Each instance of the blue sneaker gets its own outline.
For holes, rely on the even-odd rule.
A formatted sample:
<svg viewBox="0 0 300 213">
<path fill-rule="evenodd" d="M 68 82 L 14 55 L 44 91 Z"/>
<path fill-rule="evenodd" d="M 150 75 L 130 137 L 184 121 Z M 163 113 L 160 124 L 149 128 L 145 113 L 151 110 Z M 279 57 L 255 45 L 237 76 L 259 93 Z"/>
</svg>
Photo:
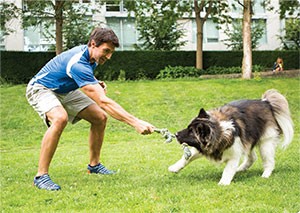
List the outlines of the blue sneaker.
<svg viewBox="0 0 300 213">
<path fill-rule="evenodd" d="M 87 170 L 88 168 L 88 173 L 91 174 L 93 173 L 98 174 L 109 175 L 114 174 L 117 172 L 110 170 L 108 170 L 105 166 L 100 163 L 98 165 L 94 166 L 92 166 L 88 165 Z"/>
<path fill-rule="evenodd" d="M 53 182 L 48 174 L 45 174 L 39 177 L 35 177 L 34 180 L 34 184 L 37 188 L 41 189 L 52 190 L 60 190 L 61 188 L 61 187 Z"/>
</svg>

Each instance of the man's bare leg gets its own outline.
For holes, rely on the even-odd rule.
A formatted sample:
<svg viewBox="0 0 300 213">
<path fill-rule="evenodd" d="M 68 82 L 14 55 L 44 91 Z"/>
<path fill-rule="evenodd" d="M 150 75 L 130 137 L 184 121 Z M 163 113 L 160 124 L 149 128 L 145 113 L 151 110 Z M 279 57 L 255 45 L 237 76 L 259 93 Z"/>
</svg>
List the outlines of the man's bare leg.
<svg viewBox="0 0 300 213">
<path fill-rule="evenodd" d="M 38 171 L 36 176 L 40 176 L 44 174 L 48 174 L 49 167 L 52 159 L 56 150 L 60 137 L 64 129 L 67 124 L 68 118 L 68 116 L 64 108 L 60 106 L 54 108 L 47 113 L 46 114 L 48 119 L 51 123 L 51 125 L 47 130 L 42 140 L 40 154 L 39 160 Z"/>
</svg>

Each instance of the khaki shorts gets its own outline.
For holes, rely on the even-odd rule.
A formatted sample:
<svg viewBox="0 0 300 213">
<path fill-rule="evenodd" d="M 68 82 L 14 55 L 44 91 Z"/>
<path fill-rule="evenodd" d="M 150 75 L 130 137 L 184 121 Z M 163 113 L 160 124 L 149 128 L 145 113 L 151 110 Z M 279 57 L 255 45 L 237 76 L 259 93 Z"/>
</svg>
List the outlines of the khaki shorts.
<svg viewBox="0 0 300 213">
<path fill-rule="evenodd" d="M 81 120 L 78 116 L 77 118 L 78 113 L 90 105 L 95 103 L 95 102 L 78 89 L 65 94 L 60 94 L 56 93 L 40 84 L 33 84 L 35 85 L 28 84 L 26 92 L 26 96 L 29 103 L 39 115 L 43 120 L 49 128 L 49 124 L 47 118 L 45 114 L 55 107 L 60 106 L 64 107 L 67 112 L 68 116 L 68 120 L 73 124 Z"/>
</svg>

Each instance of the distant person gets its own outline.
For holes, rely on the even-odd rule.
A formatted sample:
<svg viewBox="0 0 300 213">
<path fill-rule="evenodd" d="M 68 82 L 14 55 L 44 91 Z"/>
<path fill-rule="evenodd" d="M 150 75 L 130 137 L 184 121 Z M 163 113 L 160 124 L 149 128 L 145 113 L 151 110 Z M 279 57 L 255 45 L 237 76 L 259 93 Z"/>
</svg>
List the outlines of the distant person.
<svg viewBox="0 0 300 213">
<path fill-rule="evenodd" d="M 274 62 L 273 68 L 273 72 L 276 72 L 283 71 L 283 59 L 279 57 L 278 57 L 276 61 L 277 62 Z"/>
<path fill-rule="evenodd" d="M 106 86 L 104 82 L 99 82 L 94 76 L 94 70 L 98 64 L 103 65 L 106 61 L 110 59 L 115 50 L 115 47 L 119 47 L 119 42 L 117 37 L 112 30 L 104 28 L 95 28 L 91 34 L 87 45 L 81 45 L 62 53 L 51 60 L 32 78 L 27 87 L 26 96 L 30 104 L 43 120 L 48 127 L 42 140 L 37 174 L 34 178 L 34 184 L 38 189 L 55 190 L 61 190 L 60 186 L 52 181 L 48 173 L 49 167 L 57 147 L 61 135 L 68 122 L 75 123 L 82 119 L 86 120 L 91 124 L 90 128 L 89 143 L 89 163 L 87 167 L 88 173 L 108 175 L 116 173 L 108 169 L 101 163 L 100 156 L 108 114 L 114 118 L 127 124 L 135 128 L 138 133 L 143 134 L 150 134 L 154 132 L 154 126 L 147 122 L 139 119 L 126 111 L 118 104 L 114 101 L 106 96 Z"/>
</svg>

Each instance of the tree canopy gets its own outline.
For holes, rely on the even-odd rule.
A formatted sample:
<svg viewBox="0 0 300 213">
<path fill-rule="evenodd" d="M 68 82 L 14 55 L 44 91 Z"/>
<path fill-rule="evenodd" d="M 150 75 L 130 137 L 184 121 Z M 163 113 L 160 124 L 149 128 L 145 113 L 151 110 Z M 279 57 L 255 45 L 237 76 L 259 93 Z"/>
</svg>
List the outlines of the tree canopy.
<svg viewBox="0 0 300 213">
<path fill-rule="evenodd" d="M 25 29 L 31 26 L 36 26 L 42 25 L 44 30 L 43 32 L 45 37 L 50 38 L 56 39 L 56 52 L 59 53 L 64 49 L 70 48 L 79 44 L 82 44 L 87 42 L 88 35 L 92 30 L 94 26 L 99 23 L 94 23 L 92 17 L 93 13 L 100 9 L 94 6 L 89 2 L 80 4 L 76 1 L 58 0 L 53 1 L 45 0 L 47 1 L 24 0 L 23 21 L 23 26 Z"/>
<path fill-rule="evenodd" d="M 183 16 L 184 12 L 188 10 L 185 4 L 180 4 L 180 1 L 172 0 L 174 1 L 157 1 L 139 0 L 134 1 L 130 1 L 126 2 L 126 7 L 129 11 L 133 12 L 136 20 L 137 29 L 139 32 L 139 38 L 142 42 L 142 45 L 136 47 L 140 49 L 155 50 L 176 50 L 187 42 L 179 39 L 184 35 L 184 31 L 180 28 L 180 24 L 176 21 Z"/>
</svg>

